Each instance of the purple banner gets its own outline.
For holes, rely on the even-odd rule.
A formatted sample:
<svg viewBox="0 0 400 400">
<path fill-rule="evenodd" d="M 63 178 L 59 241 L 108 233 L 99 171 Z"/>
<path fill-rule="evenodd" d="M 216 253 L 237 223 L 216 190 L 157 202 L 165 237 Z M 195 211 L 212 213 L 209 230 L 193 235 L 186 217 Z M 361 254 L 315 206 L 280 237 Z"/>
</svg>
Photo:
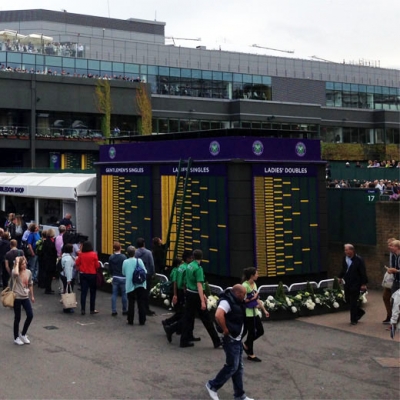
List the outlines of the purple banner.
<svg viewBox="0 0 400 400">
<path fill-rule="evenodd" d="M 190 176 L 222 176 L 226 175 L 226 166 L 221 164 L 210 164 L 212 163 L 205 164 L 201 164 L 193 163 L 190 169 Z M 160 165 L 160 175 L 177 175 L 178 169 L 178 165 Z M 187 170 L 187 167 L 181 167 L 181 174 L 185 174 Z"/>
<path fill-rule="evenodd" d="M 186 159 L 190 157 L 194 160 L 209 161 L 217 161 L 239 159 L 254 161 L 285 161 L 300 162 L 321 161 L 320 141 L 307 139 L 287 139 L 256 137 L 233 137 L 226 137 L 172 140 L 128 143 L 112 145 L 105 145 L 100 147 L 100 163 L 117 162 L 157 162 L 176 161 L 180 159 Z"/>
<path fill-rule="evenodd" d="M 101 175 L 149 175 L 151 171 L 151 167 L 147 165 L 143 166 L 144 165 L 113 165 L 111 166 L 101 166 L 101 170 L 100 168 Z"/>
<path fill-rule="evenodd" d="M 294 165 L 290 164 L 282 164 L 267 163 L 263 164 L 253 164 L 253 176 L 277 176 L 275 177 L 283 176 L 317 176 L 317 166 L 308 164 L 307 165 L 301 164 Z"/>
</svg>

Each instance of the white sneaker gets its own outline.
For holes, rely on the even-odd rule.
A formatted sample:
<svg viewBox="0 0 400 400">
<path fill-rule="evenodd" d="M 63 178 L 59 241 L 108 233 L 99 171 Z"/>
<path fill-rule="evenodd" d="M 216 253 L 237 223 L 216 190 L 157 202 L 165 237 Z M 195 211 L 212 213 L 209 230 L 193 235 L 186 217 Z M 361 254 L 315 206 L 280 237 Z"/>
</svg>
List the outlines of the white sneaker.
<svg viewBox="0 0 400 400">
<path fill-rule="evenodd" d="M 28 339 L 27 335 L 21 335 L 20 333 L 19 338 L 24 344 L 30 344 L 30 340 Z"/>
<path fill-rule="evenodd" d="M 218 395 L 216 391 L 212 390 L 208 382 L 207 382 L 205 386 L 210 396 L 213 400 L 219 400 L 219 399 Z"/>
<path fill-rule="evenodd" d="M 235 400 L 237 399 L 238 400 L 255 400 L 251 398 L 250 398 L 246 396 L 243 398 L 235 398 Z"/>
<path fill-rule="evenodd" d="M 24 345 L 24 342 L 20 339 L 22 338 L 18 337 L 14 340 L 14 344 L 19 345 Z"/>
</svg>

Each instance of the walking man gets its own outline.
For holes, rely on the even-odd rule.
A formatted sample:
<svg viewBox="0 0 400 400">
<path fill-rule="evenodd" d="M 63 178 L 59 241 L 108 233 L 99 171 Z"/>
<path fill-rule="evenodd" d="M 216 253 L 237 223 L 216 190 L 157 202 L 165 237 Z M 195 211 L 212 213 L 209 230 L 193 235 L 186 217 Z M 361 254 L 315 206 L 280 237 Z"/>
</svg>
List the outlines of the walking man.
<svg viewBox="0 0 400 400">
<path fill-rule="evenodd" d="M 242 339 L 245 334 L 245 323 L 246 315 L 244 301 L 246 294 L 246 288 L 240 284 L 236 284 L 231 289 L 227 289 L 221 296 L 215 316 L 216 321 L 220 330 L 223 335 L 223 348 L 225 352 L 226 358 L 225 364 L 214 379 L 207 382 L 206 388 L 210 396 L 214 400 L 219 400 L 217 392 L 231 377 L 233 384 L 235 400 L 253 400 L 246 396 L 243 386 L 243 367 L 242 354 L 243 350 Z"/>
<path fill-rule="evenodd" d="M 207 309 L 207 301 L 203 287 L 205 281 L 203 268 L 201 266 L 203 255 L 202 250 L 196 249 L 193 253 L 194 260 L 187 266 L 186 273 L 186 303 L 184 315 L 182 319 L 182 332 L 180 340 L 180 347 L 191 347 L 195 345 L 192 342 L 193 330 L 195 317 L 197 313 L 213 342 L 214 348 L 218 348 L 221 344 L 221 341 L 214 327 L 210 314 Z"/>
<path fill-rule="evenodd" d="M 339 275 L 340 280 L 344 279 L 345 299 L 350 306 L 350 319 L 351 325 L 356 325 L 358 321 L 366 312 L 358 306 L 358 302 L 360 294 L 360 290 L 366 291 L 366 285 L 368 282 L 365 265 L 363 259 L 356 254 L 353 244 L 344 244 L 344 250 L 345 254 L 342 265 L 342 270 Z"/>
<path fill-rule="evenodd" d="M 146 289 L 145 293 L 146 315 L 151 316 L 155 315 L 154 311 L 150 310 L 149 305 L 149 294 L 153 277 L 155 274 L 155 268 L 153 256 L 152 252 L 145 247 L 145 240 L 142 238 L 138 238 L 136 242 L 137 246 L 135 254 L 135 257 L 142 260 L 145 266 L 147 272 L 146 277 Z"/>
</svg>

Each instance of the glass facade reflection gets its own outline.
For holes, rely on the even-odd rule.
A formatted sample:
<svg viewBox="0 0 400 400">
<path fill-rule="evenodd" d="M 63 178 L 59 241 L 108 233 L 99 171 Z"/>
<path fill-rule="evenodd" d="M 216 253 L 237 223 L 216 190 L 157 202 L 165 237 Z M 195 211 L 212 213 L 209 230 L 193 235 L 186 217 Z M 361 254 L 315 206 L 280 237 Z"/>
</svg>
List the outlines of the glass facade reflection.
<svg viewBox="0 0 400 400">
<path fill-rule="evenodd" d="M 400 88 L 381 86 L 376 86 L 357 84 L 353 84 L 333 82 L 326 82 L 326 106 L 333 107 L 359 108 L 366 109 L 400 110 Z"/>
<path fill-rule="evenodd" d="M 96 60 L 36 54 L 29 54 L 0 51 L 0 63 L 2 69 L 9 68 L 19 72 L 38 73 L 87 78 L 89 77 L 141 81 L 149 83 L 153 94 L 176 96 L 185 96 L 224 99 L 249 99 L 265 101 L 272 100 L 271 77 L 267 76 L 243 74 L 236 74 L 218 71 L 208 71 L 195 69 L 164 67 L 158 66 Z"/>
</svg>

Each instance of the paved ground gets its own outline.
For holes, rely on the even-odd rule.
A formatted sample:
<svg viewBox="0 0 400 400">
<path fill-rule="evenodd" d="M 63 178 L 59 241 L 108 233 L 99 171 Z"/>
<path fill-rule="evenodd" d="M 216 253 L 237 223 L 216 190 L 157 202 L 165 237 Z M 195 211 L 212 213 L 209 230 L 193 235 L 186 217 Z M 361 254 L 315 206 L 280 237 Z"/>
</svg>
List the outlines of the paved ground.
<svg viewBox="0 0 400 400">
<path fill-rule="evenodd" d="M 201 324 L 197 320 L 195 331 L 202 339 L 194 348 L 179 349 L 177 337 L 169 345 L 161 326 L 164 310 L 155 308 L 157 315 L 148 319 L 146 326 L 128 326 L 122 315 L 114 318 L 110 315 L 110 294 L 98 293 L 97 308 L 102 312 L 95 316 L 62 313 L 57 297 L 36 293 L 37 301 L 34 306 L 35 315 L 29 334 L 33 344 L 15 347 L 12 340 L 13 311 L 6 309 L 0 309 L 0 336 L 3 365 L 1 376 L 0 399 L 208 399 L 204 386 L 205 382 L 216 374 L 224 363 L 224 351 L 212 349 L 211 341 Z M 357 327 L 350 327 L 347 312 L 312 317 L 289 321 L 264 322 L 266 334 L 255 343 L 256 353 L 264 362 L 253 364 L 245 360 L 245 385 L 248 395 L 258 400 L 263 399 L 399 399 L 399 368 L 384 368 L 378 361 L 399 358 L 399 341 L 392 341 L 381 322 L 384 317 L 383 305 L 379 292 L 370 292 L 365 316 Z M 232 389 L 230 382 L 218 392 L 222 400 L 232 398 Z M 48 325 L 58 329 L 47 330 Z"/>
</svg>

